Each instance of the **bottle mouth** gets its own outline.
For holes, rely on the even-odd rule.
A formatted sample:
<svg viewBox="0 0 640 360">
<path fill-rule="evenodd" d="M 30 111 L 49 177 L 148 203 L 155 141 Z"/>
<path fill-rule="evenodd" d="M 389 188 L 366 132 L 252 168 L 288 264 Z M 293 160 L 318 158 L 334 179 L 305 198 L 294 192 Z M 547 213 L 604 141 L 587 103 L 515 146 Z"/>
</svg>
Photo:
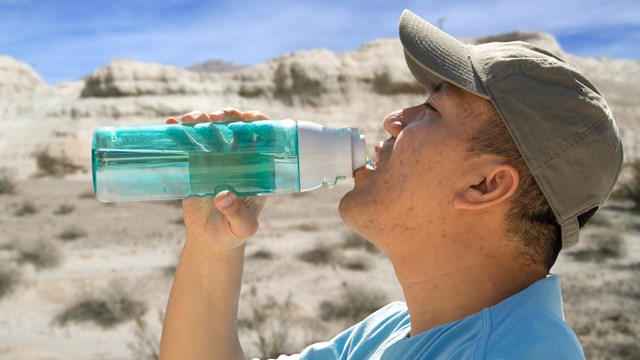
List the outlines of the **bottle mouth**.
<svg viewBox="0 0 640 360">
<path fill-rule="evenodd" d="M 370 170 L 376 170 L 377 167 L 376 166 L 375 161 L 374 163 L 371 159 L 367 159 L 365 167 Z"/>
<path fill-rule="evenodd" d="M 366 155 L 366 149 L 365 147 L 366 139 L 365 135 L 359 135 L 359 128 L 349 128 L 351 136 L 351 144 L 352 166 L 352 172 L 359 168 L 365 166 L 370 162 Z"/>
</svg>

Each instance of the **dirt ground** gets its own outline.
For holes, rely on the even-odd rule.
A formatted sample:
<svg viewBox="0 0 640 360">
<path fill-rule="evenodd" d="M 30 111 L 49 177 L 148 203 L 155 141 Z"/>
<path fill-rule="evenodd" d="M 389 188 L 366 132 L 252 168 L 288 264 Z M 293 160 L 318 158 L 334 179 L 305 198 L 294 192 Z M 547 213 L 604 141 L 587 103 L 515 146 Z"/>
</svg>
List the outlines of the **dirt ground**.
<svg viewBox="0 0 640 360">
<path fill-rule="evenodd" d="M 183 238 L 179 202 L 156 202 L 105 204 L 93 199 L 91 182 L 83 176 L 66 179 L 31 179 L 20 182 L 15 195 L 0 195 L 0 264 L 13 275 L 12 285 L 0 299 L 0 359 L 152 359 L 156 356 L 162 317 Z M 402 300 L 402 293 L 387 259 L 351 233 L 342 223 L 337 212 L 338 199 L 350 188 L 348 183 L 333 190 L 323 189 L 301 194 L 272 197 L 262 215 L 260 232 L 248 244 L 240 317 L 241 338 L 249 356 L 260 356 L 278 352 L 297 352 L 310 342 L 329 338 L 371 309 L 393 300 Z M 577 334 L 589 359 L 640 359 L 640 239 L 640 216 L 633 215 L 626 203 L 612 203 L 588 226 L 581 244 L 562 255 L 552 271 L 562 277 L 566 318 Z M 121 322 L 113 324 L 100 323 L 99 301 L 116 309 Z M 69 310 L 86 299 L 93 299 L 94 309 L 74 317 Z"/>
</svg>

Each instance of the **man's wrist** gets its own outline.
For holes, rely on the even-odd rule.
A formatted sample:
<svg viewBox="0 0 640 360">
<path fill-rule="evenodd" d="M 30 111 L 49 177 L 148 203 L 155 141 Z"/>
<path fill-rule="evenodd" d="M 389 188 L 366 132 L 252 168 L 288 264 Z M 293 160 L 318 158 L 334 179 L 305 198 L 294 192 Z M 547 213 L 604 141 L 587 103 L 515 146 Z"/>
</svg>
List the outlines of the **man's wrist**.
<svg viewBox="0 0 640 360">
<path fill-rule="evenodd" d="M 226 247 L 215 243 L 215 240 L 199 235 L 195 234 L 187 229 L 185 243 L 183 252 L 188 252 L 193 255 L 203 258 L 210 261 L 222 261 L 237 260 L 238 257 L 243 257 L 244 255 L 245 244 L 244 243 L 232 248 Z"/>
</svg>

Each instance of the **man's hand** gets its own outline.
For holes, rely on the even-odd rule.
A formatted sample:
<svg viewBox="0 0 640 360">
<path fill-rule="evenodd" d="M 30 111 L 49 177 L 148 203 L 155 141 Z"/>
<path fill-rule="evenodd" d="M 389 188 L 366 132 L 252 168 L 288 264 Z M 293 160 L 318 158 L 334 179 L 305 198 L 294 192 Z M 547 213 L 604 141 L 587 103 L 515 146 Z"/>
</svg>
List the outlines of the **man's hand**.
<svg viewBox="0 0 640 360">
<path fill-rule="evenodd" d="M 259 224 L 257 218 L 266 203 L 266 197 L 247 197 L 240 199 L 233 192 L 225 191 L 220 193 L 214 198 L 191 198 L 183 200 L 183 214 L 188 236 L 188 238 L 198 239 L 207 243 L 212 246 L 224 249 L 232 249 L 242 244 L 257 231 Z M 196 111 L 183 115 L 179 120 L 173 117 L 166 120 L 168 124 L 206 122 L 251 121 L 268 119 L 265 115 L 257 111 L 241 112 L 232 108 L 226 108 L 217 112 L 207 113 Z"/>
<path fill-rule="evenodd" d="M 245 241 L 258 230 L 257 216 L 265 205 L 265 197 L 248 197 L 241 199 L 231 192 L 222 192 L 214 198 L 192 198 L 183 200 L 183 211 L 186 228 L 186 238 L 180 261 L 177 267 L 164 321 L 160 350 L 160 359 L 202 359 L 208 358 L 231 359 L 245 359 L 237 331 L 237 317 L 244 257 Z M 167 120 L 168 124 L 202 122 L 252 121 L 267 118 L 259 112 L 243 112 L 233 109 L 226 109 L 213 113 L 193 112 L 182 116 L 180 120 L 173 118 Z"/>
</svg>

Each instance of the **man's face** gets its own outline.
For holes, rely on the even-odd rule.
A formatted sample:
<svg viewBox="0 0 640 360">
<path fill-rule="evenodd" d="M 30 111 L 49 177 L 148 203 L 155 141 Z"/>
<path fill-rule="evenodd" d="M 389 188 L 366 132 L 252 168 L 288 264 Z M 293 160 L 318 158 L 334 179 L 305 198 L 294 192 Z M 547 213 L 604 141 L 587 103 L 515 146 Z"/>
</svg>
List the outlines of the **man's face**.
<svg viewBox="0 0 640 360">
<path fill-rule="evenodd" d="M 475 165 L 467 152 L 469 138 L 486 118 L 490 102 L 446 82 L 440 82 L 430 93 L 425 103 L 394 112 L 385 117 L 382 124 L 390 137 L 376 146 L 376 170 L 361 168 L 354 173 L 355 187 L 342 198 L 339 209 L 345 223 L 386 250 L 390 239 L 415 234 L 425 236 L 437 231 L 444 237 L 450 220 L 455 209 L 452 205 L 454 197 L 467 186 L 469 181 L 468 168 Z"/>
</svg>

